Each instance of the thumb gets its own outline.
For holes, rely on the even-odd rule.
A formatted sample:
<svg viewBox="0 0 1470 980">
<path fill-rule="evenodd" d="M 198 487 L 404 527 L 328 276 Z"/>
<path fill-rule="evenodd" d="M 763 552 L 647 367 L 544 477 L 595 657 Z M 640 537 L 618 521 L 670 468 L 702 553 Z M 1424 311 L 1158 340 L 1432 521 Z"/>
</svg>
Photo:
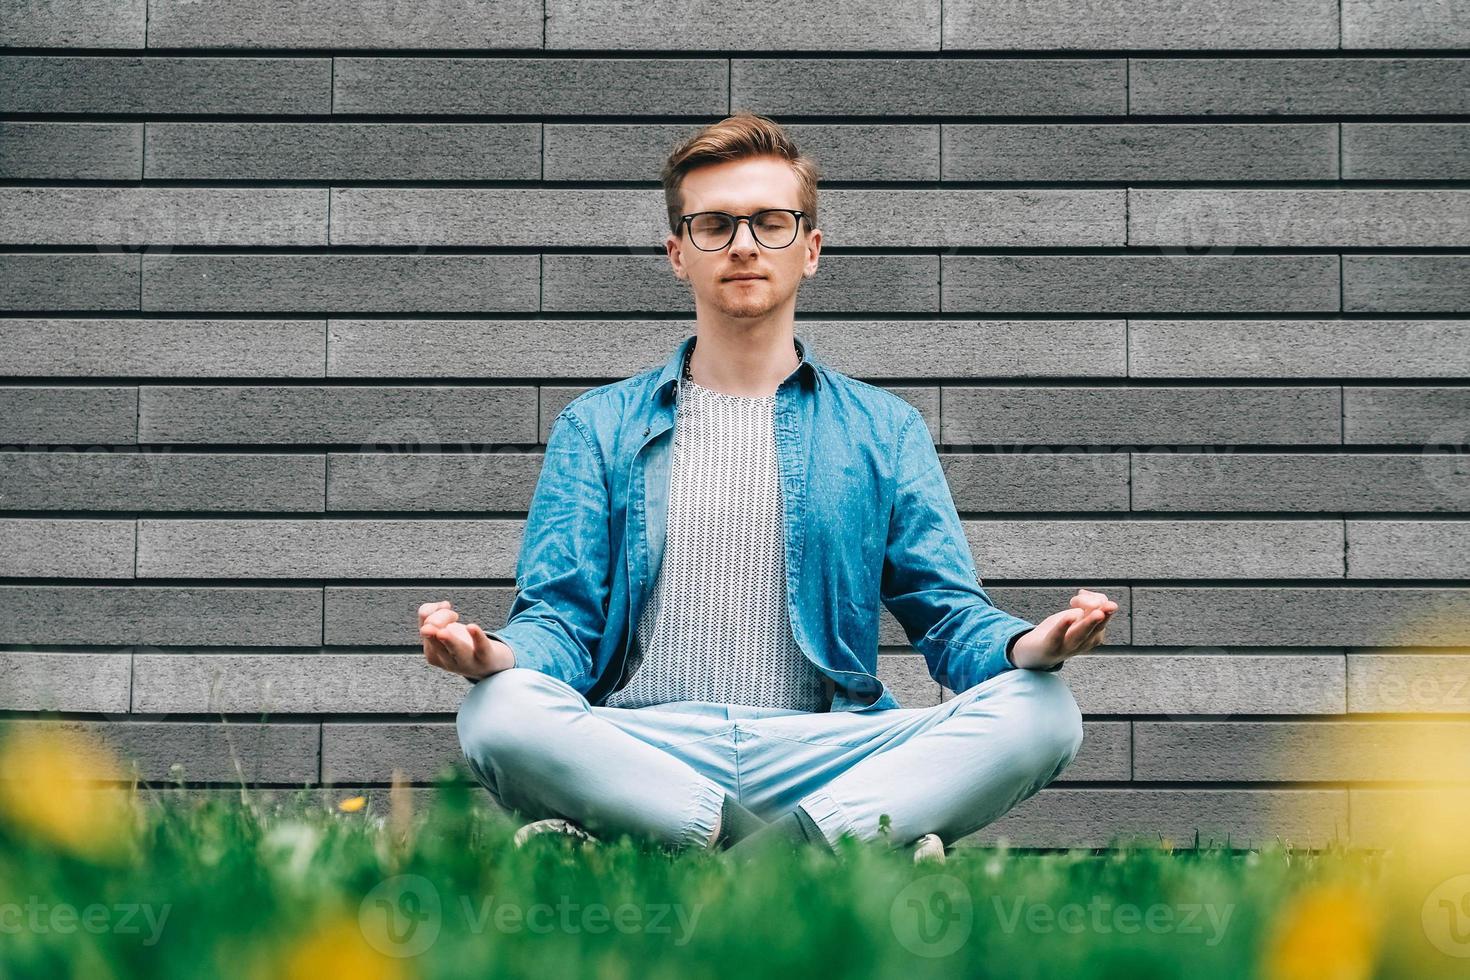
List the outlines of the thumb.
<svg viewBox="0 0 1470 980">
<path fill-rule="evenodd" d="M 1087 613 L 1083 610 L 1073 607 L 1059 612 L 1050 617 L 1043 625 L 1047 627 L 1045 631 L 1048 642 L 1058 642 L 1069 627 Z"/>
</svg>

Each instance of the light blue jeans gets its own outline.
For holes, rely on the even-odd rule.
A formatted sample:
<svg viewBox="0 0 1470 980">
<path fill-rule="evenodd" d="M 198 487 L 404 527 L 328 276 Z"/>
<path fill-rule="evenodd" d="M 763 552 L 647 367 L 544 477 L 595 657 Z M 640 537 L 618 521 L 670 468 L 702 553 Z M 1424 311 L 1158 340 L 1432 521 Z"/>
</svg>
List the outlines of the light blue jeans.
<svg viewBox="0 0 1470 980">
<path fill-rule="evenodd" d="M 879 815 L 890 816 L 889 844 L 900 847 L 931 831 L 949 844 L 990 823 L 1056 778 L 1078 753 L 1083 735 L 1080 711 L 1065 681 L 1055 672 L 1009 669 L 935 706 L 819 713 L 686 700 L 634 709 L 591 705 L 574 687 L 539 670 L 512 667 L 471 686 L 456 716 L 463 756 L 477 779 L 501 806 L 531 820 L 553 816 L 571 819 L 606 841 L 622 833 L 675 846 L 710 847 L 726 792 L 763 818 L 772 819 L 801 806 L 834 845 L 844 831 L 864 840 L 879 839 Z"/>
</svg>

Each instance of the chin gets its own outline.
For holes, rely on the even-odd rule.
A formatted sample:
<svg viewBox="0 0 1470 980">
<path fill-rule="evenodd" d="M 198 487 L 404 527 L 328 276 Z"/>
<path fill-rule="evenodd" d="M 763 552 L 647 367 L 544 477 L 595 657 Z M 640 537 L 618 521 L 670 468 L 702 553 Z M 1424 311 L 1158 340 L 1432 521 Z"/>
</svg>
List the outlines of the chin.
<svg viewBox="0 0 1470 980">
<path fill-rule="evenodd" d="M 763 299 L 743 302 L 726 302 L 716 304 L 727 316 L 753 318 L 767 315 L 779 306 L 779 302 L 772 302 Z"/>
<path fill-rule="evenodd" d="M 741 287 L 721 282 L 714 295 L 714 305 L 727 315 L 735 317 L 757 317 L 766 315 L 779 307 L 788 299 L 790 295 L 781 295 L 777 283 L 767 278 L 760 286 Z"/>
</svg>

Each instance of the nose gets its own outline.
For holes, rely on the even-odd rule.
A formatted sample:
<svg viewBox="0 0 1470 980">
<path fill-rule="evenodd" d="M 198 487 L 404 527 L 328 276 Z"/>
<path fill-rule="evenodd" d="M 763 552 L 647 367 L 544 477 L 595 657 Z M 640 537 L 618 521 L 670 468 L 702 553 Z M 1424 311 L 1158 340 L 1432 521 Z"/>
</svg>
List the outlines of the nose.
<svg viewBox="0 0 1470 980">
<path fill-rule="evenodd" d="M 754 237 L 752 225 L 749 218 L 737 219 L 734 236 L 729 247 L 731 251 L 742 249 L 754 250 L 757 244 Z"/>
</svg>

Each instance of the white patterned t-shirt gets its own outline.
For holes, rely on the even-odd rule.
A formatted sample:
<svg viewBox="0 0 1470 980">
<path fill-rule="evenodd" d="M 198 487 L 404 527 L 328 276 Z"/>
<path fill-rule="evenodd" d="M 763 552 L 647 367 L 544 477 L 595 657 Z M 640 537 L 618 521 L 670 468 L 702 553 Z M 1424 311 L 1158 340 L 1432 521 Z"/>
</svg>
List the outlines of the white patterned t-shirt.
<svg viewBox="0 0 1470 980">
<path fill-rule="evenodd" d="M 820 711 L 829 710 L 831 682 L 801 651 L 794 637 L 788 609 L 783 500 L 774 429 L 775 395 L 756 397 L 729 395 L 696 384 L 688 374 L 688 357 L 678 385 L 664 557 L 637 627 L 637 642 L 629 655 L 627 683 L 604 700 L 608 707 L 637 707 L 687 700 Z"/>
</svg>

